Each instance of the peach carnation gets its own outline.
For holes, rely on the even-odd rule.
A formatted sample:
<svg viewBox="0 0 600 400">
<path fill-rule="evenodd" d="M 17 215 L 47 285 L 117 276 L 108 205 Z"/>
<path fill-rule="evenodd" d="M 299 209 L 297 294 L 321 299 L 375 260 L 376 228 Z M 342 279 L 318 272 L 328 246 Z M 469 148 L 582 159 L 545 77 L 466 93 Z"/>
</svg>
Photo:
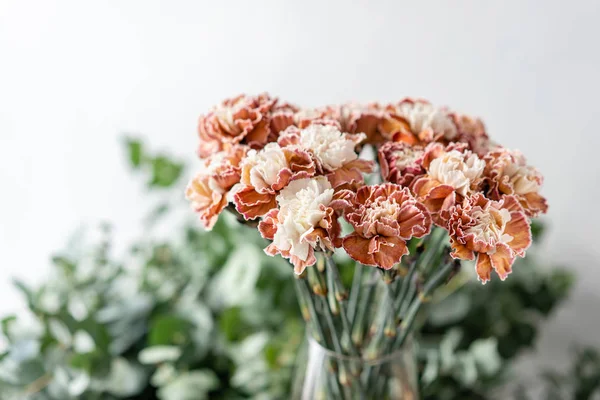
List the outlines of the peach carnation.
<svg viewBox="0 0 600 400">
<path fill-rule="evenodd" d="M 241 164 L 241 177 L 240 184 L 234 191 L 233 199 L 237 210 L 246 219 L 252 219 L 264 215 L 276 206 L 276 194 L 293 180 L 310 177 L 315 174 L 315 165 L 310 153 L 296 146 L 281 147 L 276 143 L 269 143 L 261 151 L 250 150 Z"/>
<path fill-rule="evenodd" d="M 471 150 L 480 156 L 485 155 L 493 145 L 488 136 L 484 124 L 480 119 L 471 117 L 467 115 L 454 113 L 452 116 L 457 127 L 459 134 L 457 140 L 468 144 Z"/>
<path fill-rule="evenodd" d="M 353 226 L 354 232 L 344 238 L 342 243 L 343 247 L 351 258 L 363 264 L 389 269 L 399 262 L 402 256 L 408 253 L 406 241 L 414 237 L 422 237 L 430 233 L 431 223 L 431 218 L 428 210 L 412 196 L 407 188 L 403 188 L 395 184 L 387 183 L 382 185 L 364 186 L 357 191 L 352 201 L 353 205 L 345 215 L 346 220 Z"/>
<path fill-rule="evenodd" d="M 308 266 L 313 265 L 316 261 L 315 250 L 333 250 L 339 237 L 340 229 L 336 214 L 330 206 L 335 192 L 325 177 L 319 175 L 318 177 L 295 180 L 282 190 L 277 197 L 278 208 L 271 210 L 259 224 L 259 230 L 263 237 L 273 241 L 264 251 L 271 256 L 279 254 L 288 259 L 294 266 L 295 273 L 300 274 Z"/>
<path fill-rule="evenodd" d="M 458 134 L 458 129 L 450 113 L 444 108 L 435 107 L 430 103 L 424 100 L 404 99 L 398 103 L 388 105 L 385 109 L 385 115 L 384 119 L 380 125 L 381 132 L 383 136 L 394 141 L 402 141 L 411 144 L 425 144 L 434 141 L 450 141 L 455 139 Z"/>
<path fill-rule="evenodd" d="M 524 257 L 526 249 L 531 245 L 531 233 L 528 219 L 518 201 L 514 196 L 506 196 L 500 201 L 494 201 L 487 199 L 483 194 L 479 193 L 465 199 L 462 204 L 458 204 L 453 209 L 447 224 L 453 251 L 451 257 L 466 260 L 473 260 L 477 255 L 476 270 L 480 280 L 483 284 L 490 280 L 491 271 L 493 268 L 503 281 L 511 271 L 516 256 Z"/>
<path fill-rule="evenodd" d="M 338 108 L 337 117 L 341 127 L 345 132 L 356 133 L 364 133 L 366 137 L 365 143 L 374 144 L 380 144 L 386 140 L 381 134 L 380 124 L 382 123 L 384 114 L 383 108 L 378 103 L 372 103 L 365 105 L 354 103 L 347 103 Z"/>
<path fill-rule="evenodd" d="M 202 167 L 199 173 L 189 182 L 185 193 L 186 197 L 191 203 L 192 208 L 198 213 L 202 222 L 206 229 L 210 230 L 216 222 L 219 215 L 228 203 L 227 196 L 232 187 L 240 181 L 240 164 L 247 151 L 246 147 L 237 145 L 232 147 L 229 151 L 218 152 L 203 160 Z"/>
<path fill-rule="evenodd" d="M 466 145 L 450 145 L 445 148 L 439 143 L 431 143 L 425 150 L 423 165 L 427 174 L 414 181 L 412 189 L 418 199 L 424 203 L 433 215 L 435 224 L 442 225 L 445 218 L 445 213 L 457 202 L 477 191 L 481 182 L 481 178 L 485 167 L 485 162 L 472 152 L 465 149 Z"/>
<path fill-rule="evenodd" d="M 412 146 L 404 142 L 388 142 L 379 147 L 378 156 L 382 178 L 386 181 L 398 184 L 406 187 L 410 186 L 415 179 L 425 174 L 425 170 L 422 165 L 425 152 L 422 146 Z"/>
<path fill-rule="evenodd" d="M 484 158 L 487 162 L 487 166 L 485 174 L 489 182 L 488 196 L 492 199 L 499 200 L 505 195 L 514 195 L 522 206 L 529 217 L 534 217 L 547 211 L 548 206 L 545 198 L 538 194 L 543 182 L 543 177 L 539 171 L 533 167 L 528 165 L 524 156 L 519 152 L 501 148 L 490 152 Z"/>
<path fill-rule="evenodd" d="M 276 141 L 279 134 L 291 126 L 303 129 L 312 124 L 333 125 L 339 128 L 340 124 L 337 117 L 338 113 L 335 107 L 326 107 L 302 109 L 289 104 L 274 107 L 271 117 L 271 137 L 272 141 Z"/>
<path fill-rule="evenodd" d="M 346 184 L 357 182 L 364 182 L 363 173 L 372 172 L 374 165 L 371 161 L 359 159 L 355 147 L 366 138 L 364 134 L 355 134 L 343 133 L 334 125 L 313 124 L 304 129 L 290 128 L 283 133 L 279 139 L 279 144 L 289 144 L 298 146 L 311 152 L 315 159 L 319 170 L 327 176 L 334 188 Z"/>
<path fill-rule="evenodd" d="M 226 150 L 236 144 L 246 144 L 253 148 L 260 148 L 267 143 L 270 132 L 269 113 L 278 100 L 266 94 L 256 96 L 241 95 L 223 101 L 220 105 L 215 107 L 207 114 L 200 117 L 198 127 L 200 141 L 198 153 L 201 158 L 207 157 L 217 151 Z"/>
</svg>

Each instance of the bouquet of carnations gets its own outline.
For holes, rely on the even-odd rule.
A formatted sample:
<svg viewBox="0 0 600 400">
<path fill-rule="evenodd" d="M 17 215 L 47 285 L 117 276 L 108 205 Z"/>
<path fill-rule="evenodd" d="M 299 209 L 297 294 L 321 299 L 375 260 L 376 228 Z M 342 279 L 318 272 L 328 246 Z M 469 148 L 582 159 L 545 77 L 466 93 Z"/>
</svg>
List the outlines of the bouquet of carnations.
<svg viewBox="0 0 600 400">
<path fill-rule="evenodd" d="M 523 257 L 531 242 L 530 219 L 547 211 L 546 201 L 539 193 L 543 178 L 537 170 L 527 164 L 522 154 L 491 142 L 481 120 L 440 107 L 423 100 L 407 99 L 391 104 L 348 104 L 311 109 L 301 108 L 265 95 L 229 98 L 200 118 L 198 130 L 200 141 L 198 153 L 203 166 L 187 187 L 186 195 L 206 228 L 210 229 L 225 209 L 235 214 L 241 222 L 255 228 L 270 242 L 264 252 L 287 258 L 293 267 L 300 306 L 309 331 L 308 366 L 296 395 L 301 398 L 410 398 L 416 395 L 406 358 L 418 313 L 436 290 L 447 284 L 460 268 L 461 260 L 475 260 L 475 272 L 482 283 L 489 281 L 494 270 L 501 280 L 507 278 L 516 257 Z M 345 254 L 356 263 L 352 271 L 341 270 L 337 261 Z"/>
</svg>

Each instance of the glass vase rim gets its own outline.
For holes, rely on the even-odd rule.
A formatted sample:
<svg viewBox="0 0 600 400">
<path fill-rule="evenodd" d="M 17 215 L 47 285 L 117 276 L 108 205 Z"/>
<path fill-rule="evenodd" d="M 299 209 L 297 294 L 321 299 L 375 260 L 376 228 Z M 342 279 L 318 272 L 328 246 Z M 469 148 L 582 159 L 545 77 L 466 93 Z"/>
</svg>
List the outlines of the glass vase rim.
<svg viewBox="0 0 600 400">
<path fill-rule="evenodd" d="M 317 341 L 311 334 L 307 332 L 306 335 L 309 345 L 313 345 L 319 348 L 326 356 L 337 360 L 363 364 L 370 366 L 375 366 L 387 363 L 400 358 L 410 352 L 412 352 L 413 342 L 412 335 L 408 335 L 405 342 L 402 347 L 382 356 L 372 359 L 344 354 L 336 352 L 335 350 L 329 349 Z"/>
</svg>

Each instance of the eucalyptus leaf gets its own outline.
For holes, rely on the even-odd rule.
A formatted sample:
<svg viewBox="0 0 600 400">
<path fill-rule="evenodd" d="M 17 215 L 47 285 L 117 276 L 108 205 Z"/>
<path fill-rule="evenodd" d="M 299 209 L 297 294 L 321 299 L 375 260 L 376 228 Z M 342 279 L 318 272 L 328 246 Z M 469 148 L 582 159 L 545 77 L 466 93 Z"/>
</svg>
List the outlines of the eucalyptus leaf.
<svg viewBox="0 0 600 400">
<path fill-rule="evenodd" d="M 73 339 L 73 347 L 75 352 L 82 353 L 89 353 L 93 351 L 96 347 L 94 340 L 90 334 L 83 330 L 79 330 L 75 332 Z"/>
<path fill-rule="evenodd" d="M 110 368 L 110 373 L 107 378 L 103 381 L 103 388 L 107 393 L 123 398 L 135 395 L 141 392 L 145 387 L 147 380 L 147 375 L 145 371 L 141 366 L 122 357 L 119 357 L 112 360 Z"/>
<path fill-rule="evenodd" d="M 234 250 L 221 270 L 217 273 L 209 290 L 209 300 L 212 305 L 217 308 L 226 308 L 244 304 L 250 300 L 255 294 L 256 284 L 260 275 L 261 261 L 261 254 L 259 249 L 254 246 L 246 245 L 242 244 Z"/>
<path fill-rule="evenodd" d="M 196 370 L 182 373 L 166 385 L 160 388 L 158 395 L 161 400 L 198 400 L 209 399 L 209 393 L 219 387 L 219 380 L 216 375 L 212 371 L 204 369 L 205 370 Z"/>
<path fill-rule="evenodd" d="M 479 339 L 473 342 L 470 347 L 469 352 L 475 361 L 477 365 L 485 375 L 491 375 L 495 374 L 500 370 L 502 362 L 501 358 L 498 352 L 498 343 L 496 338 L 490 338 L 486 339 Z"/>
<path fill-rule="evenodd" d="M 88 387 L 90 383 L 90 377 L 86 372 L 81 372 L 76 374 L 71 380 L 68 385 L 68 391 L 69 395 L 77 398 L 83 394 Z"/>
<path fill-rule="evenodd" d="M 50 332 L 55 339 L 62 344 L 66 346 L 70 346 L 73 338 L 71 333 L 68 327 L 60 320 L 56 318 L 50 318 L 48 322 L 48 327 Z"/>
<path fill-rule="evenodd" d="M 128 157 L 131 164 L 135 169 L 140 166 L 142 162 L 144 156 L 143 149 L 143 145 L 141 141 L 133 138 L 129 138 L 125 141 L 128 152 Z"/>
<path fill-rule="evenodd" d="M 180 357 L 182 353 L 181 349 L 175 346 L 157 345 L 143 349 L 141 352 L 140 351 L 138 358 L 141 364 L 157 364 L 170 361 L 175 361 Z"/>
</svg>

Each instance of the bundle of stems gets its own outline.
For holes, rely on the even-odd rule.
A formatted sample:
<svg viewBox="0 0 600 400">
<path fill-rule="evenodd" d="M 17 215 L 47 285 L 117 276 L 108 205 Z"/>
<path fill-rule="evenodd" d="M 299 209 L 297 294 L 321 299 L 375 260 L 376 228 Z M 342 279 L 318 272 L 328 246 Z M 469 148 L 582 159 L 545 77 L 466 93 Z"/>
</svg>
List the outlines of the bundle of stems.
<svg viewBox="0 0 600 400">
<path fill-rule="evenodd" d="M 375 362 L 382 357 L 402 350 L 415 327 L 415 320 L 423 305 L 427 303 L 436 289 L 447 282 L 457 271 L 460 266 L 459 262 L 448 258 L 447 237 L 443 229 L 436 227 L 428 237 L 418 240 L 414 239 L 409 243 L 410 255 L 404 257 L 401 263 L 390 270 L 384 270 L 356 264 L 349 290 L 343 283 L 340 272 L 331 254 L 320 253 L 316 267 L 309 268 L 295 280 L 300 305 L 309 333 L 321 346 L 340 357 L 329 360 L 327 367 L 327 399 L 375 399 L 384 398 L 384 392 L 387 385 L 387 376 L 383 374 L 381 365 Z"/>
</svg>

